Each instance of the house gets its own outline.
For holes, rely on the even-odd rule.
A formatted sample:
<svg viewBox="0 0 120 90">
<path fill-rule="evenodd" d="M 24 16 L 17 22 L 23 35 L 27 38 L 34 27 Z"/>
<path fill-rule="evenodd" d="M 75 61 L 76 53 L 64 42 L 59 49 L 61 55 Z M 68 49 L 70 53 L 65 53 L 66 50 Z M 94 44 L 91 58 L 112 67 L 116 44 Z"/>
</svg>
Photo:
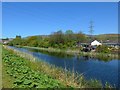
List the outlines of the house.
<svg viewBox="0 0 120 90">
<path fill-rule="evenodd" d="M 12 38 L 5 38 L 7 39 L 2 39 L 2 43 L 5 44 L 6 44 L 13 40 Z"/>
<path fill-rule="evenodd" d="M 108 46 L 111 47 L 116 48 L 114 49 L 119 49 L 120 45 L 118 41 L 117 43 L 103 43 L 103 44 Z"/>
<path fill-rule="evenodd" d="M 91 46 L 98 46 L 103 44 L 101 43 L 96 40 L 95 39 L 92 43 L 91 41 Z"/>
</svg>

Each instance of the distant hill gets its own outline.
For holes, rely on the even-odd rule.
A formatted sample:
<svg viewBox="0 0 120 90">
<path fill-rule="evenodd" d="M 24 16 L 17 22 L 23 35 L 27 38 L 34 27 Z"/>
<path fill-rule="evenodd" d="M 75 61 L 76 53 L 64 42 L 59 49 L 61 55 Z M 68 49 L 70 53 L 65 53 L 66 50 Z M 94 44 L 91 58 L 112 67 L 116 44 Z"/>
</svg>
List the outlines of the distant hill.
<svg viewBox="0 0 120 90">
<path fill-rule="evenodd" d="M 101 35 L 96 35 L 94 36 L 96 39 L 106 43 L 118 43 L 118 39 L 120 38 L 120 34 L 99 34 Z"/>
<path fill-rule="evenodd" d="M 120 34 L 101 34 L 97 35 L 93 35 L 93 38 L 104 43 L 118 43 L 118 38 L 120 38 Z M 45 37 L 49 37 L 49 35 L 34 35 L 39 37 L 40 36 L 44 38 Z M 89 38 L 91 36 L 89 35 L 85 35 Z M 24 38 L 27 38 L 32 37 L 30 36 L 26 37 Z"/>
<path fill-rule="evenodd" d="M 34 36 L 43 37 L 48 37 L 50 35 L 34 35 Z M 33 36 L 28 36 L 26 37 L 23 38 L 28 38 Z"/>
</svg>

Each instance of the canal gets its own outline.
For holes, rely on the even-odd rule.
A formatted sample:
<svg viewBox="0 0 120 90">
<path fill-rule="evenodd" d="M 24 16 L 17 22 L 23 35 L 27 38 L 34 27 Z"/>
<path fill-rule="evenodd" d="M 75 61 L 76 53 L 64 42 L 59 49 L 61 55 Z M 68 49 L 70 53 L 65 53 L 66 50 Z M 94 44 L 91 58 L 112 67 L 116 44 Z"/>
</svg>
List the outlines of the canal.
<svg viewBox="0 0 120 90">
<path fill-rule="evenodd" d="M 120 87 L 120 69 L 119 71 L 120 60 L 115 59 L 107 60 L 107 61 L 103 59 L 104 60 L 102 60 L 95 58 L 85 57 L 81 56 L 79 57 L 75 55 L 73 56 L 64 55 L 60 54 L 56 54 L 45 52 L 39 50 L 33 49 L 23 48 L 11 47 L 10 45 L 10 48 L 16 49 L 21 51 L 24 52 L 31 54 L 35 57 L 46 62 L 56 66 L 59 67 L 66 68 L 71 71 L 74 70 L 74 71 L 84 75 L 86 79 L 90 80 L 91 79 L 95 79 L 100 80 L 104 85 L 107 82 L 111 84 L 111 85 L 115 85 L 116 87 Z"/>
</svg>

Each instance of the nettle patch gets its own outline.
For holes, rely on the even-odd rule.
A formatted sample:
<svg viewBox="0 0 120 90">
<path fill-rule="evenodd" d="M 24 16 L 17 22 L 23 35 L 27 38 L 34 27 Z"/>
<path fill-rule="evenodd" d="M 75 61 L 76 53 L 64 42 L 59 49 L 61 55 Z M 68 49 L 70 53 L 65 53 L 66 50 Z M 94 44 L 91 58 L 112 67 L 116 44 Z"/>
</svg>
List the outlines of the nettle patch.
<svg viewBox="0 0 120 90">
<path fill-rule="evenodd" d="M 6 69 L 6 73 L 12 77 L 16 78 L 15 79 L 15 81 L 13 83 L 13 88 L 57 88 L 64 87 L 58 80 L 54 79 L 51 77 L 45 74 L 41 73 L 37 71 L 32 70 L 28 65 L 27 67 L 27 64 L 24 59 L 25 58 L 21 58 L 13 53 L 4 49 L 3 50 L 3 55 L 2 59 L 4 63 L 5 62 Z"/>
</svg>

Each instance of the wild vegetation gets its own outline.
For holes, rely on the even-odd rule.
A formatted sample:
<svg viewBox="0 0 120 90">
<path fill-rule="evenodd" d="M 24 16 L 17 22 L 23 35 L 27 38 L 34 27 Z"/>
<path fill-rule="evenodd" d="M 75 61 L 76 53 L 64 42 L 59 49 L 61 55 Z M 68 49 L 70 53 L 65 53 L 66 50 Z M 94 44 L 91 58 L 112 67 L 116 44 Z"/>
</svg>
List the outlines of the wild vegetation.
<svg viewBox="0 0 120 90">
<path fill-rule="evenodd" d="M 24 53 L 12 50 L 5 51 L 7 50 L 3 49 L 4 53 L 3 54 L 3 63 L 4 61 L 3 68 L 4 66 L 3 74 L 9 79 L 7 79 L 4 77 L 3 87 L 4 85 L 6 87 L 4 83 L 8 82 L 7 80 L 9 80 L 10 85 L 7 86 L 10 87 L 31 87 L 40 88 L 38 87 L 49 88 L 59 88 L 63 87 L 78 88 L 76 87 L 82 88 L 97 87 L 103 88 L 103 86 L 101 82 L 100 81 L 91 79 L 92 80 L 86 80 L 83 75 L 79 75 L 78 73 L 68 71 L 68 70 L 60 68 L 58 68 L 52 65 L 50 65 L 44 62 L 32 62 L 27 60 L 37 60 L 31 56 Z M 75 54 L 79 56 L 80 55 L 95 56 L 102 57 L 106 55 L 106 62 L 110 56 L 112 48 L 111 50 L 110 46 L 108 50 L 108 46 L 104 46 L 104 45 L 96 47 L 96 53 L 92 53 L 82 52 L 83 47 L 79 46 L 80 43 L 89 43 L 90 39 L 94 40 L 96 38 L 90 38 L 86 35 L 80 32 L 79 33 L 75 33 L 71 30 L 67 30 L 64 34 L 61 30 L 56 32 L 55 32 L 50 35 L 46 36 L 33 36 L 25 38 L 21 38 L 21 36 L 16 36 L 16 38 L 9 42 L 8 45 L 13 46 L 29 48 L 35 48 L 43 51 L 47 51 L 58 54 L 62 53 L 63 54 L 70 55 L 70 56 Z M 107 82 L 105 86 L 111 88 L 111 87 Z M 10 78 L 12 79 L 10 82 Z M 102 54 L 97 54 L 100 53 Z"/>
<path fill-rule="evenodd" d="M 75 55 L 76 56 L 79 58 L 81 56 L 85 56 L 93 58 L 97 58 L 97 59 L 101 60 L 105 61 L 103 60 L 107 61 L 112 60 L 114 58 L 115 59 L 119 59 L 118 55 L 116 54 L 112 54 L 108 53 L 111 51 L 107 48 L 105 47 L 107 46 L 98 46 L 96 50 L 98 51 L 94 52 L 83 52 L 82 53 L 81 48 L 73 49 L 64 49 L 50 48 L 45 48 L 35 47 L 25 46 L 22 48 L 25 48 L 32 49 L 32 50 L 41 52 L 46 54 L 58 56 L 66 57 L 70 57 Z M 103 47 L 102 49 L 100 48 Z"/>
<path fill-rule="evenodd" d="M 118 42 L 120 35 L 120 34 L 102 34 L 100 35 L 96 35 L 94 36 L 98 39 L 96 40 L 102 40 L 104 42 L 112 42 L 110 43 L 114 42 Z"/>
<path fill-rule="evenodd" d="M 2 44 L 0 42 L 0 90 L 2 87 Z"/>
<path fill-rule="evenodd" d="M 49 48 L 49 47 L 63 49 L 76 49 L 80 48 L 80 50 L 82 50 L 82 46 L 81 48 L 80 45 L 82 43 L 92 43 L 89 41 L 92 41 L 96 39 L 97 40 L 103 42 L 119 42 L 117 41 L 118 39 L 118 35 L 115 34 L 111 35 L 107 34 L 109 35 L 95 35 L 90 38 L 90 36 L 86 35 L 85 34 L 81 32 L 75 33 L 71 30 L 67 30 L 64 34 L 64 32 L 61 31 L 63 30 L 58 30 L 60 31 L 55 32 L 50 35 L 44 36 L 32 36 L 25 38 L 21 38 L 21 36 L 16 36 L 16 38 L 9 42 L 8 45 L 13 46 L 30 46 L 34 47 Z M 106 48 L 105 50 L 103 49 L 104 51 L 102 52 L 105 52 Z M 114 50 L 112 49 L 112 51 L 116 51 Z M 111 52 L 107 52 L 105 53 L 109 53 Z M 106 45 L 105 48 L 107 47 L 108 48 Z M 96 50 L 99 52 L 98 50 L 100 49 Z M 104 48 L 103 46 L 102 48 Z"/>
<path fill-rule="evenodd" d="M 54 88 L 63 87 L 63 86 L 58 80 L 54 79 L 51 77 L 47 75 L 36 71 L 31 69 L 27 64 L 28 63 L 26 63 L 24 58 L 20 58 L 20 57 L 16 55 L 12 52 L 7 51 L 3 49 L 3 57 L 2 57 L 4 64 L 5 69 L 6 67 L 6 73 L 14 79 L 14 82 L 12 83 L 13 87 L 11 88 L 33 88 L 31 87 L 38 88 L 46 88 L 44 87 L 50 88 Z M 4 84 L 3 87 L 5 87 Z"/>
<path fill-rule="evenodd" d="M 16 37 L 13 41 L 9 42 L 9 45 L 18 45 L 29 46 L 40 47 L 49 48 L 47 47 L 60 48 L 71 48 L 76 46 L 77 44 L 82 43 L 87 41 L 87 39 L 86 35 L 81 32 L 77 33 L 73 33 L 73 31 L 71 30 L 67 30 L 64 34 L 61 30 L 56 32 L 55 32 L 52 34 L 48 36 L 33 36 L 26 38 L 24 38 L 24 39 L 20 37 Z"/>
<path fill-rule="evenodd" d="M 76 54 L 82 56 L 80 55 L 86 56 L 86 55 L 94 58 L 105 59 L 105 61 L 108 60 L 112 60 L 110 59 L 114 58 L 118 59 L 119 57 L 118 58 L 118 53 L 120 50 L 106 45 L 98 46 L 96 48 L 94 52 L 83 52 L 84 50 L 82 45 L 81 47 L 81 43 L 86 43 L 90 44 L 90 41 L 95 39 L 101 41 L 105 42 L 105 41 L 109 40 L 108 39 L 104 39 L 108 36 L 110 41 L 111 40 L 113 41 L 112 37 L 114 37 L 115 41 L 117 39 L 118 35 L 115 34 L 111 35 L 107 34 L 109 35 L 101 35 L 94 36 L 90 38 L 90 37 L 86 35 L 81 32 L 77 33 L 75 33 L 71 30 L 67 30 L 64 34 L 61 30 L 56 32 L 55 32 L 50 35 L 46 36 L 32 36 L 25 38 L 21 38 L 21 36 L 16 36 L 16 38 L 9 42 L 8 45 L 12 46 L 21 47 L 26 47 L 28 48 L 33 47 L 34 49 L 38 49 L 44 51 L 48 51 L 52 53 L 61 54 L 61 53 L 67 55 L 72 55 Z"/>
<path fill-rule="evenodd" d="M 37 62 L 38 61 L 31 61 L 24 59 L 29 56 L 25 55 L 27 56 L 25 58 L 24 53 L 11 50 L 6 48 L 5 50 L 3 47 L 3 57 L 2 55 L 3 63 L 3 86 L 5 89 L 7 84 L 7 88 L 12 88 L 10 87 L 19 88 L 40 88 L 66 88 L 64 87 L 73 88 L 78 88 L 76 87 L 83 88 L 93 88 L 97 87 L 103 88 L 103 86 L 100 81 L 91 79 L 92 80 L 85 80 L 85 78 L 81 75 L 78 74 L 74 72 L 72 73 L 66 70 L 59 68 L 58 68 L 54 66 L 41 61 Z M 105 86 L 107 88 L 111 88 L 111 87 L 107 82 Z M 8 77 L 5 77 L 6 76 Z M 11 81 L 8 81 L 9 80 Z"/>
</svg>

